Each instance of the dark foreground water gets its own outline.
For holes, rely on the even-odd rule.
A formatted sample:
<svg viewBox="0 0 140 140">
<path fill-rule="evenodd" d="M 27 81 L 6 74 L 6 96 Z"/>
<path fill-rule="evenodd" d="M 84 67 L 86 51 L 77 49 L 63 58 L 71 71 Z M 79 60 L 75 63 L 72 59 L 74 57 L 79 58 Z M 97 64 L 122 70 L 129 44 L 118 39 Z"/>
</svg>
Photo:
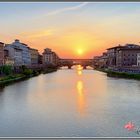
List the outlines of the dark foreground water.
<svg viewBox="0 0 140 140">
<path fill-rule="evenodd" d="M 131 137 L 138 137 L 139 135 L 132 131 L 128 131 L 123 127 L 127 122 L 132 121 L 136 126 L 140 126 L 140 81 L 133 80 L 119 79 L 107 77 L 105 73 L 87 69 L 88 70 L 82 70 L 78 67 L 71 70 L 65 69 L 61 69 L 56 72 L 32 78 L 28 80 L 13 84 L 6 87 L 0 90 L 0 137 L 10 137 L 8 136 L 16 137 Z"/>
</svg>

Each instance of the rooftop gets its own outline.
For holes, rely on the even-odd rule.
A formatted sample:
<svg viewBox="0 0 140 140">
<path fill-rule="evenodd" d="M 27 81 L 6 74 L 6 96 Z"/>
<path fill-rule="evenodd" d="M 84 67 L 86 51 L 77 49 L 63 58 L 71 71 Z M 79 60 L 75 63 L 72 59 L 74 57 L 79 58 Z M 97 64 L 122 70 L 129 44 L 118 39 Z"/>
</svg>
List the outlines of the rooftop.
<svg viewBox="0 0 140 140">
<path fill-rule="evenodd" d="M 113 47 L 106 49 L 108 50 L 121 48 L 119 49 L 140 49 L 140 46 L 136 44 L 128 44 L 122 45 L 118 44 L 120 45 Z"/>
<path fill-rule="evenodd" d="M 120 48 L 125 47 L 123 46 L 119 45 L 117 46 L 106 49 L 108 50 Z"/>
<path fill-rule="evenodd" d="M 5 44 L 2 42 L 0 42 L 0 44 Z"/>
<path fill-rule="evenodd" d="M 38 51 L 38 50 L 33 48 L 27 47 L 31 50 L 33 50 Z"/>
</svg>

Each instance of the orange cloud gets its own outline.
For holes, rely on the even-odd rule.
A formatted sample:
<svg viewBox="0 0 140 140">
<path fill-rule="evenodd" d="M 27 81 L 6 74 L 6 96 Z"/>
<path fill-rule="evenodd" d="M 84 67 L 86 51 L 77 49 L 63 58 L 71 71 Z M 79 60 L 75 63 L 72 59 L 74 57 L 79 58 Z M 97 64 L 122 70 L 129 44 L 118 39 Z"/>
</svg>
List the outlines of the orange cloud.
<svg viewBox="0 0 140 140">
<path fill-rule="evenodd" d="M 96 36 L 96 31 L 91 30 L 91 28 L 87 27 L 83 27 L 82 24 L 80 28 L 80 25 L 78 28 L 77 26 L 73 27 L 68 27 L 60 30 L 51 28 L 52 29 L 47 29 L 29 32 L 23 33 L 21 36 L 23 37 L 22 41 L 23 40 L 31 45 L 31 47 L 38 49 L 41 53 L 42 53 L 44 49 L 48 47 L 57 52 L 60 57 L 75 58 L 92 58 L 94 54 L 98 54 L 101 50 L 102 47 L 104 43 L 100 38 Z M 82 50 L 82 54 L 80 55 L 78 54 L 78 50 Z"/>
<path fill-rule="evenodd" d="M 25 34 L 27 38 L 32 39 L 41 38 L 42 37 L 46 37 L 54 34 L 54 30 L 52 29 L 43 29 L 45 30 L 41 30 L 32 32 L 27 32 L 23 34 Z"/>
</svg>

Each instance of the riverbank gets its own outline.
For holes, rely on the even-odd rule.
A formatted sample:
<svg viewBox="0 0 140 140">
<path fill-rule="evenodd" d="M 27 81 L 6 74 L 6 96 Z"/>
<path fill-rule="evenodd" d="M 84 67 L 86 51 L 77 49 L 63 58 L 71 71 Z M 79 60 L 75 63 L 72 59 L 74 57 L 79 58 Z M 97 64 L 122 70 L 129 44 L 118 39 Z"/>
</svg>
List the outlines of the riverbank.
<svg viewBox="0 0 140 140">
<path fill-rule="evenodd" d="M 15 74 L 13 75 L 5 76 L 1 78 L 0 79 L 0 84 L 1 86 L 15 82 L 25 79 L 27 77 L 23 74 Z"/>
<path fill-rule="evenodd" d="M 140 80 L 140 74 L 129 73 L 125 72 L 119 72 L 106 69 L 97 69 L 95 70 L 101 71 L 107 73 L 107 76 L 111 77 L 122 78 L 133 79 Z"/>
<path fill-rule="evenodd" d="M 0 86 L 4 86 L 17 82 L 31 78 L 37 76 L 41 74 L 45 74 L 57 71 L 57 68 L 48 68 L 48 69 L 40 71 L 34 71 L 30 72 L 30 71 L 20 74 L 14 74 L 6 76 L 4 76 L 0 78 Z"/>
<path fill-rule="evenodd" d="M 53 68 L 55 69 L 49 69 L 43 70 L 42 74 L 43 73 L 44 74 L 51 73 L 57 71 L 57 68 Z"/>
</svg>

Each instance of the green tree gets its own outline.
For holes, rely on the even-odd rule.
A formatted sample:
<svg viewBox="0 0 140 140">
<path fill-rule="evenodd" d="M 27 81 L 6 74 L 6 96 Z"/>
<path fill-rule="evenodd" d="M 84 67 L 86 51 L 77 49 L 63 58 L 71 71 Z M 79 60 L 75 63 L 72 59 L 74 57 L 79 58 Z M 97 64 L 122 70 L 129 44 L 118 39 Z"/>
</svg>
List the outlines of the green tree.
<svg viewBox="0 0 140 140">
<path fill-rule="evenodd" d="M 8 65 L 4 65 L 3 67 L 2 65 L 1 71 L 3 74 L 8 75 L 12 74 L 13 71 L 12 66 Z"/>
<path fill-rule="evenodd" d="M 29 76 L 34 72 L 30 69 L 25 69 L 23 72 L 23 74 L 27 75 L 25 76 Z"/>
</svg>

